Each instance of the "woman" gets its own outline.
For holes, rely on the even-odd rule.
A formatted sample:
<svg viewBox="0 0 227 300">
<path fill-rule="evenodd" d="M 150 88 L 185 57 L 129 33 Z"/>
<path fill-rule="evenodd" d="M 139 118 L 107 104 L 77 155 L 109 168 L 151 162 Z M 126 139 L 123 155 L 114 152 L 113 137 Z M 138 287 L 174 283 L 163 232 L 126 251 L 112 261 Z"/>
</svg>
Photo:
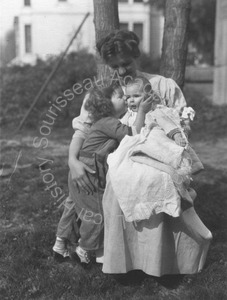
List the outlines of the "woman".
<svg viewBox="0 0 227 300">
<path fill-rule="evenodd" d="M 183 211 L 182 215 L 178 218 L 173 218 L 161 213 L 146 220 L 135 223 L 125 222 L 123 215 L 113 191 L 111 183 L 107 174 L 107 184 L 103 199 L 104 218 L 105 222 L 104 255 L 103 272 L 108 273 L 125 273 L 131 270 L 139 269 L 150 275 L 159 276 L 166 274 L 190 274 L 195 273 L 201 270 L 205 262 L 207 252 L 212 236 L 210 232 L 201 221 L 195 212 L 193 207 L 186 207 L 186 203 L 182 203 Z M 164 100 L 166 105 L 170 107 L 174 107 L 180 112 L 186 104 L 184 97 L 180 89 L 172 79 L 167 79 L 161 76 L 148 74 L 139 72 L 136 68 L 136 59 L 140 54 L 138 37 L 132 32 L 120 30 L 112 33 L 97 43 L 97 49 L 103 61 L 113 69 L 117 71 L 123 82 L 126 76 L 131 76 L 133 77 L 142 75 L 146 77 L 152 85 L 152 89 Z M 74 125 L 75 133 L 70 145 L 69 158 L 69 165 L 72 177 L 75 183 L 82 189 L 88 193 L 92 193 L 94 189 L 87 176 L 87 172 L 92 172 L 94 171 L 78 160 L 78 154 L 90 125 L 89 115 L 84 109 L 83 103 L 80 116 L 74 120 Z"/>
</svg>

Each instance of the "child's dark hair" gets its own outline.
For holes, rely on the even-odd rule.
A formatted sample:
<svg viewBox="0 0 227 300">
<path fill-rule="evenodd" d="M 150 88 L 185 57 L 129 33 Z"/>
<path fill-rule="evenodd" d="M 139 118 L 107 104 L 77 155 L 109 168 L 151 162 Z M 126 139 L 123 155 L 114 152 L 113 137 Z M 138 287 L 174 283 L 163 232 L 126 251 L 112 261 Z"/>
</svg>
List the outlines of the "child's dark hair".
<svg viewBox="0 0 227 300">
<path fill-rule="evenodd" d="M 94 122 L 95 122 L 105 117 L 112 116 L 113 114 L 113 105 L 111 101 L 111 96 L 112 98 L 113 94 L 123 89 L 121 87 L 118 82 L 115 82 L 108 86 L 101 87 L 97 86 L 94 86 L 89 92 L 89 96 L 87 100 L 86 99 L 85 108 L 86 110 L 91 113 Z"/>
</svg>

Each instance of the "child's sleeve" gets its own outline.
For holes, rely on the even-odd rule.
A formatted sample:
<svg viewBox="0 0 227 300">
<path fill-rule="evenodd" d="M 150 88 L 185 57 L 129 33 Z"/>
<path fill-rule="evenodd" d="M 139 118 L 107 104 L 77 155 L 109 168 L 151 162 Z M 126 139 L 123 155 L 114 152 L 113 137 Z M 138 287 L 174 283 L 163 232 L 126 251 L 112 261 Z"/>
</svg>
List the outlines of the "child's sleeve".
<svg viewBox="0 0 227 300">
<path fill-rule="evenodd" d="M 103 132 L 108 136 L 113 139 L 115 139 L 119 142 L 127 135 L 131 136 L 133 135 L 133 131 L 132 127 L 130 127 L 121 123 L 118 119 L 115 119 L 111 117 L 109 118 L 105 118 L 105 123 L 102 124 L 102 122 L 99 123 L 100 129 Z"/>
<path fill-rule="evenodd" d="M 165 105 L 169 107 L 174 108 L 180 113 L 187 104 L 184 96 L 180 88 L 174 80 L 170 78 L 161 77 L 161 79 L 159 82 L 158 87 L 158 91 L 162 99 L 165 99 Z"/>
<path fill-rule="evenodd" d="M 89 132 L 91 125 L 92 124 L 86 123 L 85 123 L 83 119 L 82 120 L 80 116 L 75 118 L 74 118 L 72 122 L 72 126 L 74 130 L 73 138 L 75 138 L 77 137 L 85 139 L 87 136 Z"/>
<path fill-rule="evenodd" d="M 72 122 L 72 126 L 75 132 L 74 133 L 73 138 L 75 138 L 77 137 L 85 139 L 86 138 L 92 124 L 88 113 L 85 109 L 84 106 L 88 96 L 88 94 L 87 94 L 84 99 L 81 107 L 80 114 L 78 117 L 74 118 Z"/>
<path fill-rule="evenodd" d="M 160 127 L 164 130 L 165 134 L 171 138 L 172 138 L 175 133 L 179 133 L 182 131 L 178 128 L 180 127 L 180 122 L 178 125 L 176 120 L 175 122 L 168 114 L 169 113 L 171 113 L 169 108 L 165 107 L 161 107 L 163 108 L 156 108 L 155 111 L 152 112 L 152 115 L 155 120 Z"/>
</svg>

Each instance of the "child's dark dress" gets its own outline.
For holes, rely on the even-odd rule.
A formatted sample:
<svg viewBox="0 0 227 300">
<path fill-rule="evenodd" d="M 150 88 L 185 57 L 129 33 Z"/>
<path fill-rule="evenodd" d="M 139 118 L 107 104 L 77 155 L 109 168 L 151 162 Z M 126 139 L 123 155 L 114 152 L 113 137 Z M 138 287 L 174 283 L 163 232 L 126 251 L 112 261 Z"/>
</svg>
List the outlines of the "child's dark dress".
<svg viewBox="0 0 227 300">
<path fill-rule="evenodd" d="M 96 190 L 93 194 L 88 195 L 78 187 L 74 189 L 73 197 L 75 201 L 75 207 L 78 217 L 81 221 L 80 230 L 80 239 L 79 243 L 82 248 L 86 250 L 96 250 L 103 248 L 104 228 L 102 203 L 102 199 L 105 187 L 106 181 L 107 165 L 106 161 L 108 154 L 116 149 L 120 141 L 127 135 L 132 135 L 132 128 L 122 124 L 118 119 L 111 117 L 105 117 L 93 124 L 80 152 L 79 160 L 83 162 L 97 173 L 93 174 L 87 173 L 90 180 Z M 70 180 L 71 182 L 71 175 Z"/>
</svg>

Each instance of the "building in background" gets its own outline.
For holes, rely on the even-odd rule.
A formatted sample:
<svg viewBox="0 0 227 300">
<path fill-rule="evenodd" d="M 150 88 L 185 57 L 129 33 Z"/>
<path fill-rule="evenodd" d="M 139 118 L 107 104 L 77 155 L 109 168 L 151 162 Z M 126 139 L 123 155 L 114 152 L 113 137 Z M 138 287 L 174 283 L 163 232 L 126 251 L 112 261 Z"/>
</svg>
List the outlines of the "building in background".
<svg viewBox="0 0 227 300">
<path fill-rule="evenodd" d="M 89 52 L 95 53 L 95 33 L 93 21 L 93 0 L 16 0 L 21 2 L 21 11 L 15 19 L 16 58 L 14 60 L 15 63 L 35 63 L 38 58 L 45 59 L 51 56 L 56 55 L 65 50 L 70 40 L 87 12 L 90 12 L 90 15 L 84 24 L 80 32 L 69 51 L 76 51 L 86 47 Z M 153 59 L 160 57 L 161 53 L 162 40 L 164 24 L 164 18 L 162 13 L 155 8 L 150 6 L 145 0 L 119 0 L 119 16 L 121 29 L 126 29 L 133 30 L 139 37 L 141 41 L 141 50 L 150 54 Z"/>
</svg>

